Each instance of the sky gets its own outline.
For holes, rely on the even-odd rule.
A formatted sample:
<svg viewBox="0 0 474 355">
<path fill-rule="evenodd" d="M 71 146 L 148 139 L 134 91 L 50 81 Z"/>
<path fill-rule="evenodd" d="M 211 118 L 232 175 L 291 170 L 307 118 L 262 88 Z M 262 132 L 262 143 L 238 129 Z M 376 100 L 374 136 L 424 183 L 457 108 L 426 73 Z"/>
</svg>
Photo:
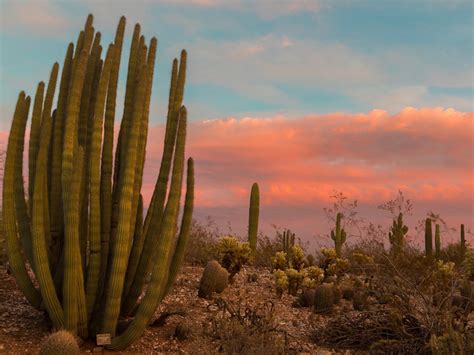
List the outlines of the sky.
<svg viewBox="0 0 474 355">
<path fill-rule="evenodd" d="M 163 124 L 166 111 L 171 63 L 183 47 L 188 51 L 188 72 L 185 100 L 191 122 L 188 137 L 187 153 L 195 158 L 197 190 L 195 217 L 202 220 L 210 215 L 224 232 L 230 224 L 234 232 L 245 235 L 250 188 L 254 181 L 259 182 L 261 194 L 261 231 L 268 234 L 274 233 L 272 225 L 293 230 L 304 239 L 323 243 L 331 227 L 322 208 L 332 206 L 334 190 L 342 192 L 351 200 L 358 199 L 359 216 L 387 228 L 391 218 L 376 206 L 395 197 L 400 189 L 414 204 L 413 216 L 407 216 L 411 238 L 417 239 L 413 226 L 431 210 L 441 214 L 451 228 L 462 223 L 474 230 L 474 206 L 473 6 L 471 1 L 455 0 L 296 0 L 290 1 L 214 0 L 100 1 L 0 0 L 0 145 L 4 147 L 18 91 L 24 90 L 32 96 L 38 82 L 47 79 L 53 62 L 62 63 L 67 44 L 75 39 L 89 13 L 94 13 L 94 27 L 102 33 L 103 43 L 111 42 L 120 15 L 128 17 L 122 63 L 126 63 L 133 24 L 139 22 L 146 37 L 158 36 L 157 64 L 152 102 L 148 151 L 143 190 L 146 202 L 151 193 L 161 157 Z M 121 115 L 126 67 L 122 65 L 117 116 Z"/>
</svg>

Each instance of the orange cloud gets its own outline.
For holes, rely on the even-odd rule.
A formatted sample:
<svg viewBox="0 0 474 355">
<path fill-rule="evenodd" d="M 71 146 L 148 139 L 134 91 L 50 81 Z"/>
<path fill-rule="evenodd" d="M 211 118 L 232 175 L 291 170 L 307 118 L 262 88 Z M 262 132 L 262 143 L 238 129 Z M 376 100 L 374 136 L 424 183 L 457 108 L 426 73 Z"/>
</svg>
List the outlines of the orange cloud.
<svg viewBox="0 0 474 355">
<path fill-rule="evenodd" d="M 187 154 L 195 159 L 196 179 L 196 217 L 211 215 L 223 226 L 228 220 L 241 232 L 245 231 L 250 187 L 254 181 L 259 182 L 261 195 L 261 229 L 268 231 L 271 224 L 294 228 L 304 235 L 319 234 L 324 215 L 321 207 L 330 206 L 332 191 L 337 190 L 354 199 L 359 199 L 360 205 L 366 207 L 366 219 L 387 222 L 375 206 L 392 198 L 400 188 L 415 204 L 415 212 L 420 220 L 430 209 L 441 213 L 453 227 L 463 223 L 470 224 L 474 219 L 474 114 L 439 108 L 407 108 L 392 116 L 383 110 L 374 110 L 365 114 L 334 113 L 322 115 L 313 115 L 292 119 L 281 116 L 268 118 L 262 117 L 227 118 L 189 123 Z M 149 128 L 146 165 L 142 191 L 147 205 L 151 196 L 159 169 L 163 142 L 164 125 L 157 125 Z M 0 143 L 6 147 L 6 133 L 0 131 Z"/>
<path fill-rule="evenodd" d="M 452 109 L 434 108 L 415 109 L 409 107 L 394 115 L 380 109 L 364 114 L 335 113 L 323 115 L 311 115 L 295 119 L 280 116 L 268 118 L 258 117 L 230 118 L 193 122 L 189 126 L 187 154 L 194 157 L 196 164 L 197 197 L 196 202 L 198 214 L 221 214 L 245 228 L 250 185 L 256 180 L 260 185 L 262 210 L 270 211 L 276 208 L 287 209 L 287 222 L 276 215 L 263 213 L 265 224 L 298 225 L 298 221 L 308 222 L 310 213 L 323 216 L 321 206 L 330 206 L 330 195 L 336 189 L 372 208 L 376 219 L 381 217 L 375 206 L 392 198 L 399 188 L 414 201 L 420 219 L 430 208 L 442 212 L 446 206 L 445 215 L 451 214 L 453 206 L 459 206 L 458 212 L 452 221 L 453 225 L 474 220 L 474 212 L 471 207 L 474 202 L 474 113 L 463 113 Z M 145 195 L 150 196 L 152 184 L 157 173 L 162 149 L 161 143 L 150 143 L 148 150 L 148 167 L 145 173 Z M 155 142 L 161 142 L 163 126 L 150 127 L 150 134 Z M 303 215 L 306 208 L 308 215 Z"/>
</svg>

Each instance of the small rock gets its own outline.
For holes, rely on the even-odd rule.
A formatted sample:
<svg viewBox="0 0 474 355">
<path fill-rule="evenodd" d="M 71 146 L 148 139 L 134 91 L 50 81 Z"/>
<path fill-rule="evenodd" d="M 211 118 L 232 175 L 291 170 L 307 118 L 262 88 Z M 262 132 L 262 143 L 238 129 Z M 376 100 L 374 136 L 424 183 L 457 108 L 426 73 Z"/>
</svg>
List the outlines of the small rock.
<svg viewBox="0 0 474 355">
<path fill-rule="evenodd" d="M 94 347 L 92 351 L 94 353 L 102 353 L 103 351 L 103 347 Z"/>
</svg>

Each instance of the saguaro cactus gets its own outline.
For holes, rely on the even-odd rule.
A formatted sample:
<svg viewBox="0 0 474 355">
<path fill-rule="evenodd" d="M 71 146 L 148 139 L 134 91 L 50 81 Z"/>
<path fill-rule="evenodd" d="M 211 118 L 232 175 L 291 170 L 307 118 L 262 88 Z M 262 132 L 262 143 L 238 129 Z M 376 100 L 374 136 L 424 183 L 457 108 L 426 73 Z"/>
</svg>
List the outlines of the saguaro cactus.
<svg viewBox="0 0 474 355">
<path fill-rule="evenodd" d="M 28 154 L 28 204 L 25 198 L 23 179 L 23 154 L 30 99 L 22 91 L 18 98 L 8 142 L 3 189 L 3 214 L 10 267 L 20 289 L 34 308 L 45 308 L 55 328 L 66 329 L 83 337 L 93 336 L 98 333 L 110 333 L 112 337 L 111 349 L 124 349 L 141 335 L 161 300 L 171 288 L 183 259 L 192 219 L 194 192 L 194 166 L 192 158 L 188 159 L 185 205 L 178 237 L 176 235 L 185 159 L 187 111 L 182 105 L 186 70 L 186 51 L 182 52 L 178 71 L 178 59 L 173 60 L 172 77 L 162 163 L 150 206 L 143 221 L 143 199 L 140 194 L 146 151 L 146 144 L 157 40 L 153 37 L 147 47 L 139 25 L 135 26 L 129 61 L 124 110 L 113 169 L 113 141 L 117 86 L 125 25 L 124 16 L 119 23 L 114 42 L 107 47 L 105 58 L 101 59 L 100 32 L 95 33 L 90 14 L 75 46 L 69 43 L 60 80 L 58 99 L 54 100 L 59 64 L 54 64 L 46 90 L 43 82 L 38 85 L 33 107 Z M 136 310 L 135 315 L 127 329 L 116 336 L 118 316 Z M 144 287 L 144 280 L 150 276 L 151 280 L 141 301 L 136 302 Z M 28 263 L 32 268 L 38 287 L 33 282 L 28 271 Z M 58 102 L 54 111 L 53 102 Z"/>
<path fill-rule="evenodd" d="M 403 251 L 404 247 L 405 237 L 408 231 L 408 227 L 403 223 L 403 214 L 399 213 L 397 220 L 394 220 L 391 229 L 389 233 L 389 240 L 391 244 L 393 253 L 396 256 L 400 255 Z"/>
<path fill-rule="evenodd" d="M 436 258 L 439 258 L 441 254 L 441 237 L 440 226 L 441 225 L 437 224 L 435 226 L 435 254 Z"/>
<path fill-rule="evenodd" d="M 260 202 L 259 191 L 259 187 L 257 183 L 254 183 L 252 186 L 250 200 L 249 212 L 248 233 L 248 239 L 249 245 L 252 251 L 255 252 L 257 244 L 257 238 L 259 218 L 259 206 Z"/>
<path fill-rule="evenodd" d="M 461 254 L 463 259 L 466 251 L 466 244 L 465 235 L 464 224 L 461 224 L 460 231 L 460 242 Z"/>
<path fill-rule="evenodd" d="M 342 213 L 339 212 L 336 217 L 336 228 L 335 230 L 331 230 L 331 237 L 335 244 L 335 248 L 337 256 L 340 257 L 342 251 L 342 247 L 346 240 L 346 231 L 341 226 L 341 222 L 343 217 Z"/>
<path fill-rule="evenodd" d="M 431 257 L 433 253 L 433 247 L 432 242 L 433 244 L 432 228 L 431 219 L 427 218 L 425 222 L 425 253 L 427 257 Z"/>
</svg>

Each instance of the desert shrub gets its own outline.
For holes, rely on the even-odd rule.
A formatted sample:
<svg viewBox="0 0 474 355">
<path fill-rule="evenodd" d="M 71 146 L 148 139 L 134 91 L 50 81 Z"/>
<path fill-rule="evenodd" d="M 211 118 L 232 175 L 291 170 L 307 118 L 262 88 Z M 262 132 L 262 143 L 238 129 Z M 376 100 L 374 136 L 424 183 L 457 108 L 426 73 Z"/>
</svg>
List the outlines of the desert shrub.
<svg viewBox="0 0 474 355">
<path fill-rule="evenodd" d="M 450 347 L 453 333 L 456 339 L 467 337 L 467 321 L 470 309 L 464 304 L 460 307 L 452 302 L 454 295 L 458 294 L 462 283 L 461 275 L 453 262 L 437 261 L 429 260 L 410 248 L 405 248 L 407 260 L 394 259 L 387 255 L 383 256 L 380 264 L 370 270 L 370 275 L 361 275 L 353 279 L 354 291 L 352 299 L 355 311 L 341 314 L 331 318 L 325 326 L 314 324 L 313 340 L 318 344 L 338 348 L 349 348 L 353 350 L 368 350 L 372 353 L 431 353 L 431 340 L 436 339 L 442 342 L 447 339 Z M 366 304 L 370 299 L 370 309 Z"/>
<path fill-rule="evenodd" d="M 461 243 L 451 243 L 441 250 L 441 252 L 438 258 L 444 261 L 454 262 L 457 266 L 461 265 L 464 259 L 464 253 L 462 248 Z"/>
<path fill-rule="evenodd" d="M 185 340 L 190 337 L 191 331 L 190 326 L 183 322 L 181 322 L 176 325 L 176 326 L 173 333 L 173 337 L 176 338 L 181 341 Z"/>
<path fill-rule="evenodd" d="M 230 354 L 286 354 L 290 351 L 286 332 L 278 329 L 274 320 L 274 306 L 272 302 L 266 302 L 253 307 L 240 301 L 231 303 L 221 299 L 217 299 L 215 303 L 209 307 L 215 312 L 212 316 L 212 320 L 205 328 L 205 333 L 215 339 L 219 345 L 221 353 Z"/>
<path fill-rule="evenodd" d="M 465 275 L 469 280 L 474 281 L 474 248 L 469 248 L 466 252 L 464 262 L 463 260 L 462 268 Z"/>
<path fill-rule="evenodd" d="M 200 297 L 207 298 L 211 296 L 213 292 L 220 293 L 224 291 L 228 284 L 229 274 L 225 268 L 221 267 L 217 261 L 213 260 L 208 262 L 208 263 L 204 269 L 200 282 L 199 290 L 198 295 Z"/>
<path fill-rule="evenodd" d="M 272 268 L 272 258 L 275 254 L 277 252 L 281 250 L 281 245 L 276 238 L 271 238 L 265 235 L 259 235 L 257 239 L 257 247 L 256 251 L 254 255 L 254 265 L 258 267 L 263 267 Z"/>
<path fill-rule="evenodd" d="M 250 261 L 251 255 L 251 250 L 248 242 L 241 242 L 235 238 L 231 236 L 226 236 L 221 239 L 217 245 L 217 253 L 219 257 L 220 263 L 229 273 L 229 280 L 232 281 L 234 276 L 241 270 L 242 266 Z"/>
<path fill-rule="evenodd" d="M 212 220 L 209 217 L 206 222 L 202 223 L 195 220 L 192 221 L 191 229 L 187 245 L 185 256 L 185 261 L 193 265 L 205 266 L 209 260 L 217 259 L 217 252 L 216 247 L 219 236 L 219 231 Z"/>
<path fill-rule="evenodd" d="M 73 334 L 64 330 L 62 330 L 57 332 L 50 335 L 44 342 L 41 346 L 40 355 L 60 355 L 67 354 L 74 355 L 80 353 L 79 347 L 75 338 Z"/>
</svg>

